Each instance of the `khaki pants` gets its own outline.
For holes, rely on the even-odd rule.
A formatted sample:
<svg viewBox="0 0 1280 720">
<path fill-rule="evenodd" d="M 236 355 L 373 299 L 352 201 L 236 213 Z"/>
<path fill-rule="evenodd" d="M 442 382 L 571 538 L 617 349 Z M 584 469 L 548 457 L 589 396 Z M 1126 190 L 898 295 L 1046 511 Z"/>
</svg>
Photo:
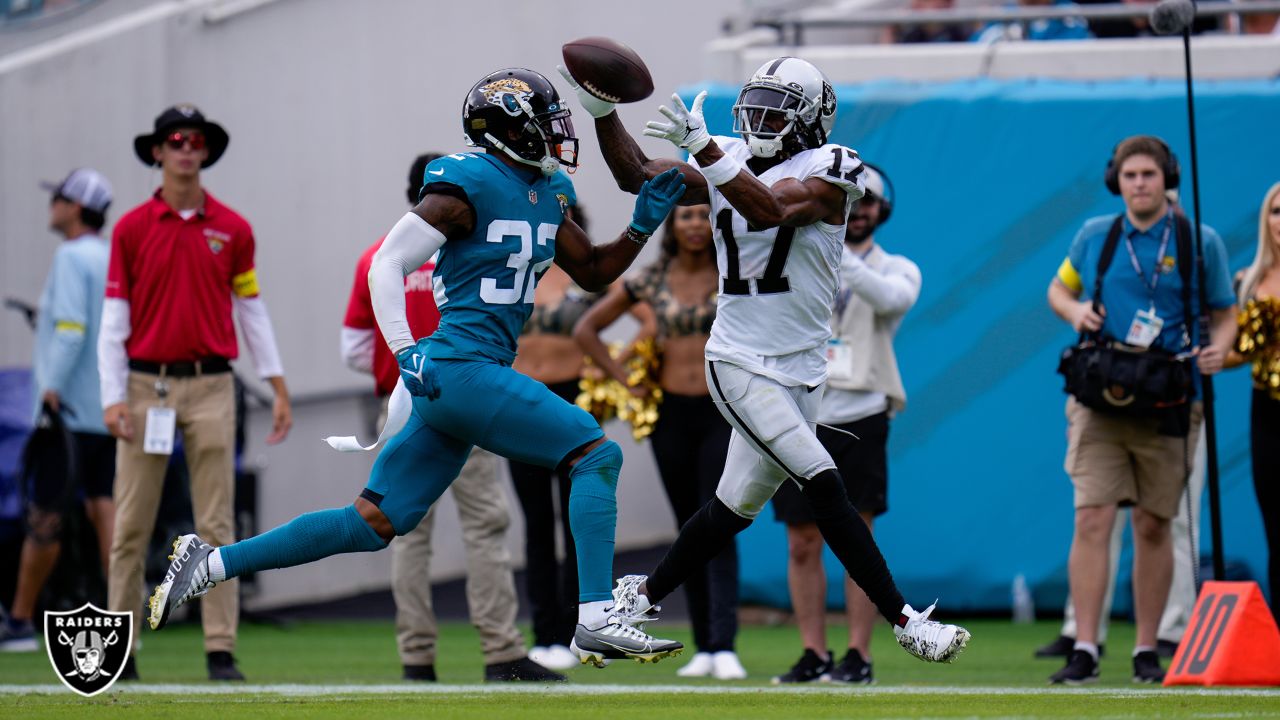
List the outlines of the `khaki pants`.
<svg viewBox="0 0 1280 720">
<path fill-rule="evenodd" d="M 167 397 L 161 401 L 155 387 L 158 375 L 130 372 L 126 397 L 135 439 L 130 442 L 118 441 L 114 496 L 116 504 L 115 529 L 111 550 L 108 588 L 110 611 L 134 611 L 135 649 L 145 626 L 143 618 L 144 595 L 143 578 L 145 555 L 155 524 L 169 456 L 145 454 L 142 445 L 148 407 L 163 405 L 175 409 L 189 470 L 196 532 L 213 547 L 234 543 L 233 499 L 234 493 L 234 435 L 235 415 L 232 373 L 183 378 L 166 378 Z M 219 584 L 202 599 L 202 615 L 206 652 L 234 650 L 238 613 L 238 582 L 234 580 Z"/>
<path fill-rule="evenodd" d="M 509 520 L 509 509 L 504 489 L 498 481 L 496 455 L 475 447 L 459 476 L 449 488 L 458 507 L 467 562 L 466 592 L 471 621 L 479 631 L 485 664 L 514 661 L 526 655 L 523 637 L 515 625 L 518 605 L 509 557 L 504 542 Z M 437 507 L 433 506 L 416 529 L 392 542 L 392 585 L 396 608 L 397 643 L 402 665 L 434 665 L 438 632 L 436 616 L 433 611 L 429 575 L 432 550 L 431 537 Z"/>
</svg>

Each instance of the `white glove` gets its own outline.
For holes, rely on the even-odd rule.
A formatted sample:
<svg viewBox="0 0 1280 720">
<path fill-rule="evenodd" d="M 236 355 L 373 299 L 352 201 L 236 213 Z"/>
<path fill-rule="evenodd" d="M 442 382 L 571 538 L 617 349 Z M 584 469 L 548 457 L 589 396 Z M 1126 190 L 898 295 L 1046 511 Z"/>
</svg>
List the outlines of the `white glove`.
<svg viewBox="0 0 1280 720">
<path fill-rule="evenodd" d="M 577 95 L 580 103 L 586 112 L 594 118 L 600 118 L 606 116 L 614 111 L 616 104 L 600 99 L 581 87 L 564 66 L 558 64 L 557 69 L 570 87 Z"/>
<path fill-rule="evenodd" d="M 696 154 L 708 144 L 711 139 L 706 129 L 702 109 L 703 104 L 708 93 L 704 90 L 695 97 L 692 108 L 688 108 L 678 94 L 673 94 L 672 99 L 675 110 L 660 105 L 659 112 L 671 122 L 651 121 L 647 123 L 644 135 L 652 137 L 667 139 L 677 146 L 686 150 L 692 155 Z"/>
</svg>

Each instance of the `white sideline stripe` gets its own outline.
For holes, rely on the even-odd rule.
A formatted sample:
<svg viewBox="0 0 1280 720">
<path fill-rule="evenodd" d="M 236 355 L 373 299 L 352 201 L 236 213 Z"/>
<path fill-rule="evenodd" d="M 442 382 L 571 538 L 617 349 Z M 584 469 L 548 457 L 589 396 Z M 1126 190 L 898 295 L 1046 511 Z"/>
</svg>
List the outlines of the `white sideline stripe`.
<svg viewBox="0 0 1280 720">
<path fill-rule="evenodd" d="M 156 694 L 242 696 L 265 694 L 293 697 L 350 695 L 457 695 L 534 694 L 557 695 L 681 694 L 702 695 L 729 694 L 818 695 L 845 694 L 899 696 L 921 695 L 972 696 L 990 695 L 1001 696 L 1087 696 L 1120 699 L 1185 696 L 1280 698 L 1280 689 L 1244 688 L 1068 688 L 940 686 L 858 687 L 833 685 L 794 687 L 750 686 L 626 685 L 540 685 L 518 684 L 454 685 L 440 684 L 322 685 L 284 684 L 274 685 L 137 684 L 114 685 L 109 692 L 145 695 Z M 61 694 L 70 692 L 62 685 L 0 685 L 0 695 Z"/>
</svg>

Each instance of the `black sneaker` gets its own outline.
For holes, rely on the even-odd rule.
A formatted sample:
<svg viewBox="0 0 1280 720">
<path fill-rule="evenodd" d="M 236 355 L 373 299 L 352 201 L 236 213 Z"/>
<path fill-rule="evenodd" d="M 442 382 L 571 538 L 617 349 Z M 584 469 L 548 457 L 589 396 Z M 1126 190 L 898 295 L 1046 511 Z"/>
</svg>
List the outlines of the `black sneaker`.
<svg viewBox="0 0 1280 720">
<path fill-rule="evenodd" d="M 217 681 L 244 681 L 245 677 L 236 667 L 234 658 L 230 652 L 224 651 L 207 652 L 207 667 L 209 679 Z"/>
<path fill-rule="evenodd" d="M 402 679 L 409 681 L 417 681 L 436 682 L 437 678 L 433 664 L 415 665 L 407 664 L 403 666 L 403 674 Z"/>
<path fill-rule="evenodd" d="M 875 684 L 871 663 L 866 661 L 857 649 L 850 648 L 845 656 L 829 673 L 830 682 L 868 685 Z"/>
<path fill-rule="evenodd" d="M 1075 639 L 1064 635 L 1059 635 L 1056 639 L 1051 642 L 1036 649 L 1033 657 L 1040 658 L 1068 657 L 1074 648 Z"/>
<path fill-rule="evenodd" d="M 0 619 L 0 652 L 37 652 L 40 648 L 40 644 L 36 634 L 34 624 L 29 620 L 19 620 L 11 618 Z"/>
<path fill-rule="evenodd" d="M 518 681 L 541 682 L 567 682 L 566 676 L 548 669 L 528 658 L 524 657 L 517 660 L 506 662 L 485 665 L 485 682 L 505 682 Z"/>
<path fill-rule="evenodd" d="M 1071 653 L 1074 649 L 1075 639 L 1064 635 L 1060 635 L 1053 641 L 1036 649 L 1034 653 L 1034 657 L 1039 658 L 1069 657 Z M 1105 644 L 1098 644 L 1099 659 L 1105 655 Z"/>
<path fill-rule="evenodd" d="M 1166 674 L 1160 664 L 1157 652 L 1148 650 L 1137 653 L 1133 658 L 1133 682 L 1144 684 L 1162 683 Z"/>
<path fill-rule="evenodd" d="M 786 684 L 811 682 L 828 678 L 833 668 L 830 649 L 828 652 L 828 659 L 823 660 L 811 649 L 805 649 L 804 653 L 788 672 L 782 675 L 773 677 L 771 681 L 774 684 Z"/>
<path fill-rule="evenodd" d="M 139 675 L 136 666 L 135 659 L 131 654 L 126 660 L 124 665 L 118 674 L 118 681 L 139 681 Z"/>
<path fill-rule="evenodd" d="M 1176 642 L 1165 640 L 1158 640 L 1156 652 L 1160 658 L 1173 658 L 1178 649 L 1179 644 Z"/>
<path fill-rule="evenodd" d="M 1067 663 L 1063 668 L 1050 677 L 1050 684 L 1059 684 L 1078 685 L 1097 681 L 1099 677 L 1099 669 L 1097 661 L 1087 652 L 1083 650 L 1073 650 Z"/>
</svg>

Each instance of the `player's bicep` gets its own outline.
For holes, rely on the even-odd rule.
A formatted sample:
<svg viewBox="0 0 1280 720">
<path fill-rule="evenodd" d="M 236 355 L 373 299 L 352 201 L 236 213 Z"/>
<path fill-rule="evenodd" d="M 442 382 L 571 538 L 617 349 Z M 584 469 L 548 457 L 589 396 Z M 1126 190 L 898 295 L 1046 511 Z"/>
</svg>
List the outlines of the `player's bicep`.
<svg viewBox="0 0 1280 720">
<path fill-rule="evenodd" d="M 775 183 L 771 189 L 783 209 L 781 226 L 803 227 L 818 221 L 823 221 L 834 226 L 845 223 L 845 209 L 847 205 L 847 191 L 840 186 L 815 177 L 811 177 L 802 181 L 792 178 L 786 178 Z"/>
<path fill-rule="evenodd" d="M 411 210 L 446 237 L 452 239 L 466 236 L 473 231 L 476 217 L 473 206 L 464 190 L 459 186 L 447 183 L 433 183 L 424 187 L 422 200 Z"/>
</svg>

